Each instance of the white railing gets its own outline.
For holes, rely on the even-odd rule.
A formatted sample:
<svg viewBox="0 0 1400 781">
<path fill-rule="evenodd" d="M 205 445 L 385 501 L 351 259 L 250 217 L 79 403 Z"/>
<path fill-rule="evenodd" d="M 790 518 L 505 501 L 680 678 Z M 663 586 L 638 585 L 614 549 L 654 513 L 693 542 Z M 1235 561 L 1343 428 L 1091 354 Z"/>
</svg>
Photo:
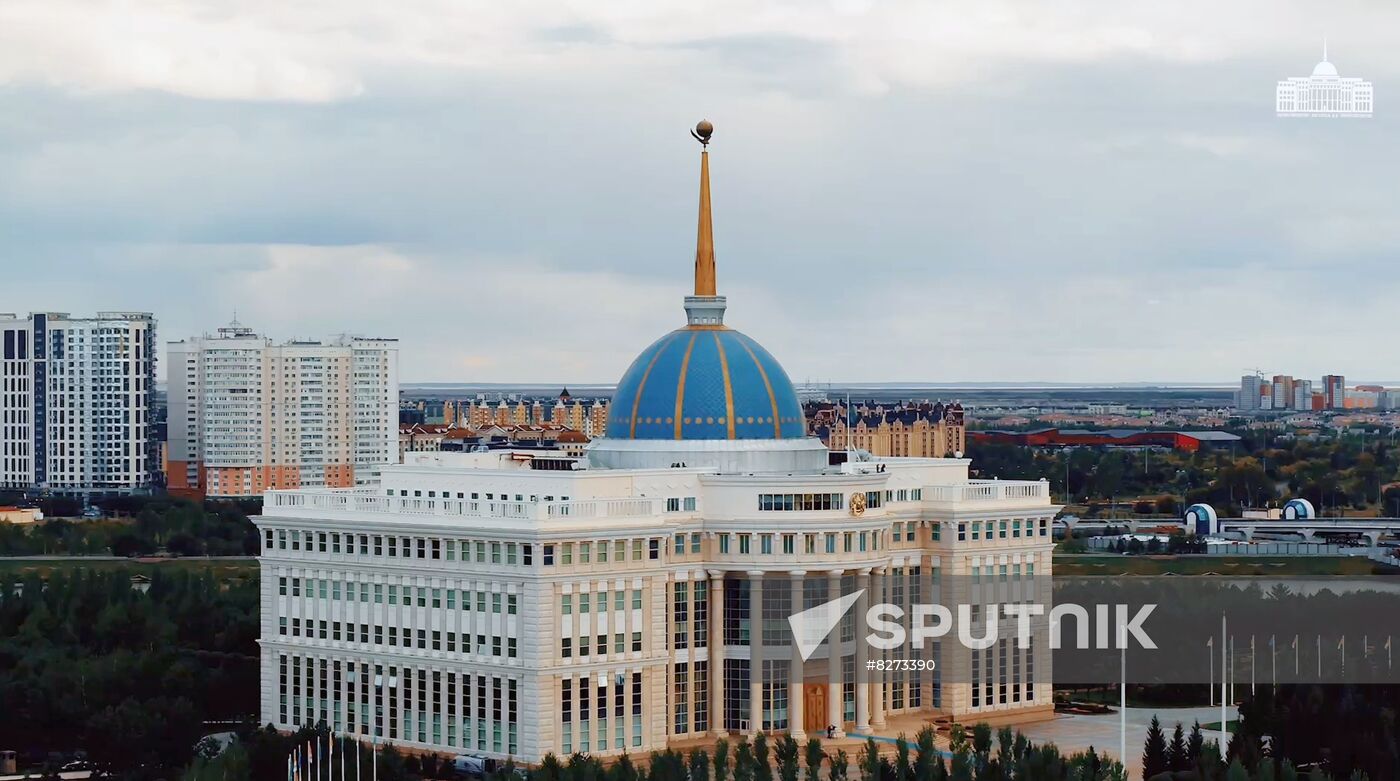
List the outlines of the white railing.
<svg viewBox="0 0 1400 781">
<path fill-rule="evenodd" d="M 923 496 L 926 501 L 950 503 L 981 502 L 1024 502 L 1047 503 L 1050 497 L 1048 483 L 1041 481 L 997 481 L 975 480 L 959 484 L 926 486 L 923 490 Z"/>
<path fill-rule="evenodd" d="M 551 502 L 546 504 L 548 517 L 593 518 L 626 517 L 642 517 L 660 514 L 660 508 L 656 505 L 659 500 L 647 498 L 615 498 L 611 499 L 578 500 L 563 502 Z"/>
<path fill-rule="evenodd" d="M 308 510 L 335 513 L 372 513 L 402 515 L 511 518 L 522 519 L 644 517 L 660 513 L 657 499 L 643 498 L 596 499 L 546 502 L 530 501 L 490 501 L 388 496 L 361 489 L 327 489 L 323 490 L 305 490 L 267 491 L 264 498 L 264 509 Z"/>
</svg>

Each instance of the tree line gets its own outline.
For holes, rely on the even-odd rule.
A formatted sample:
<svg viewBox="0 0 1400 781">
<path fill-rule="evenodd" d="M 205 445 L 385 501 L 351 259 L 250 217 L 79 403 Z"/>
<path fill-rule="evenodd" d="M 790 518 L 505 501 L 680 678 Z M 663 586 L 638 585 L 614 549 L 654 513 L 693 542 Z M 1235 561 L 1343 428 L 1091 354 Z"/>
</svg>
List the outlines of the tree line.
<svg viewBox="0 0 1400 781">
<path fill-rule="evenodd" d="M 76 521 L 61 517 L 30 525 L 0 524 L 0 556 L 65 555 L 108 555 L 125 556 L 146 555 L 164 552 L 184 556 L 255 556 L 259 549 L 258 534 L 247 513 L 257 511 L 255 506 L 228 501 L 207 501 L 203 503 L 169 496 L 121 497 L 98 501 L 108 519 Z"/>
<path fill-rule="evenodd" d="M 155 571 L 147 584 L 133 583 L 130 572 L 75 568 L 55 573 L 45 581 L 36 575 L 0 581 L 0 736 L 32 766 L 51 755 L 67 757 L 82 749 L 93 762 L 116 773 L 140 777 L 186 766 L 208 721 L 254 718 L 258 707 L 258 592 L 256 575 L 225 582 L 205 573 Z"/>
</svg>

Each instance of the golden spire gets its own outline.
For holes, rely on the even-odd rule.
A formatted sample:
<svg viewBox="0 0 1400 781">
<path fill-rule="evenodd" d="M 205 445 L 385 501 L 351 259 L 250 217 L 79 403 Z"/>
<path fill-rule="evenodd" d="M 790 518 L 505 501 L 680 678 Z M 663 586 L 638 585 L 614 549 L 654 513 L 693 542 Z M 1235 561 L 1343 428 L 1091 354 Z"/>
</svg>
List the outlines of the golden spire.
<svg viewBox="0 0 1400 781">
<path fill-rule="evenodd" d="M 702 153 L 697 244 L 695 264 L 695 296 L 716 297 L 716 277 L 708 162 L 708 144 L 713 131 L 713 126 L 708 120 L 702 120 L 692 132 L 693 136 L 702 143 Z"/>
</svg>

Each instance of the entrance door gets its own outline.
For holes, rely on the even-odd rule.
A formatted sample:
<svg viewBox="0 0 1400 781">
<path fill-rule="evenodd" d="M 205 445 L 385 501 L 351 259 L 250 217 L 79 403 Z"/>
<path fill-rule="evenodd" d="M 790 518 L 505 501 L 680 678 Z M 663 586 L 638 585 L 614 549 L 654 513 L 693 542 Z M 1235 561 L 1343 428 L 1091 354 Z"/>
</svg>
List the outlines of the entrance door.
<svg viewBox="0 0 1400 781">
<path fill-rule="evenodd" d="M 803 693 L 804 699 L 804 721 L 803 728 L 808 734 L 817 735 L 824 734 L 827 724 L 827 685 L 820 684 L 805 684 Z"/>
</svg>

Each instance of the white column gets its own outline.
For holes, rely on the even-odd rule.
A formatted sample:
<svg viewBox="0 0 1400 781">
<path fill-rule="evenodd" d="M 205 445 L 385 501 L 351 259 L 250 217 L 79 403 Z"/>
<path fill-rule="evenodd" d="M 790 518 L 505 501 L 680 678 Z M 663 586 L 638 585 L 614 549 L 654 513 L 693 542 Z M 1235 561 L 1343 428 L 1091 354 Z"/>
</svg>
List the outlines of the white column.
<svg viewBox="0 0 1400 781">
<path fill-rule="evenodd" d="M 926 555 L 921 558 L 921 601 L 926 604 L 934 604 L 933 557 Z M 933 673 L 930 669 L 918 673 L 922 690 L 923 709 L 927 710 L 933 707 L 932 697 L 933 693 L 932 681 Z M 931 660 L 936 664 L 942 664 L 941 660 L 933 660 L 933 644 L 927 642 L 921 653 L 923 658 Z"/>
<path fill-rule="evenodd" d="M 789 676 L 788 711 L 789 719 L 789 734 L 794 740 L 805 741 L 806 737 L 804 726 L 805 709 L 804 696 L 804 660 L 795 633 L 791 641 L 791 654 Z M 806 571 L 789 571 L 791 586 L 791 603 L 789 613 L 796 614 L 804 609 L 804 586 Z"/>
<path fill-rule="evenodd" d="M 724 572 L 720 570 L 708 570 L 710 590 L 709 603 L 709 627 L 708 652 L 710 711 L 710 733 L 717 736 L 727 734 L 724 728 L 725 721 L 724 666 Z"/>
<path fill-rule="evenodd" d="M 829 671 L 827 699 L 828 724 L 835 727 L 833 737 L 844 737 L 843 685 L 841 643 L 841 622 L 837 621 L 827 640 Z M 841 590 L 841 578 L 843 570 L 837 569 L 828 571 L 828 587 L 827 600 L 833 600 L 839 598 Z"/>
<path fill-rule="evenodd" d="M 882 669 L 876 669 L 873 673 L 871 692 L 871 727 L 882 728 L 886 726 L 885 712 L 886 702 L 886 672 Z M 885 567 L 878 567 L 874 569 L 871 584 L 874 599 L 884 603 L 887 598 L 884 590 L 887 580 Z M 890 655 L 882 650 L 877 656 L 882 659 Z"/>
<path fill-rule="evenodd" d="M 867 735 L 871 734 L 870 715 L 870 687 L 868 682 L 872 673 L 866 669 L 869 659 L 869 646 L 865 639 L 862 625 L 870 605 L 871 570 L 868 568 L 858 571 L 856 584 L 859 595 L 856 605 L 855 658 L 855 693 L 856 721 L 855 730 L 858 734 Z"/>
<path fill-rule="evenodd" d="M 750 717 L 749 732 L 754 735 L 762 730 L 763 700 L 763 677 L 762 673 L 763 651 L 763 588 L 763 571 L 748 571 L 750 586 L 749 612 L 750 616 L 750 659 L 749 666 L 750 688 Z"/>
</svg>

